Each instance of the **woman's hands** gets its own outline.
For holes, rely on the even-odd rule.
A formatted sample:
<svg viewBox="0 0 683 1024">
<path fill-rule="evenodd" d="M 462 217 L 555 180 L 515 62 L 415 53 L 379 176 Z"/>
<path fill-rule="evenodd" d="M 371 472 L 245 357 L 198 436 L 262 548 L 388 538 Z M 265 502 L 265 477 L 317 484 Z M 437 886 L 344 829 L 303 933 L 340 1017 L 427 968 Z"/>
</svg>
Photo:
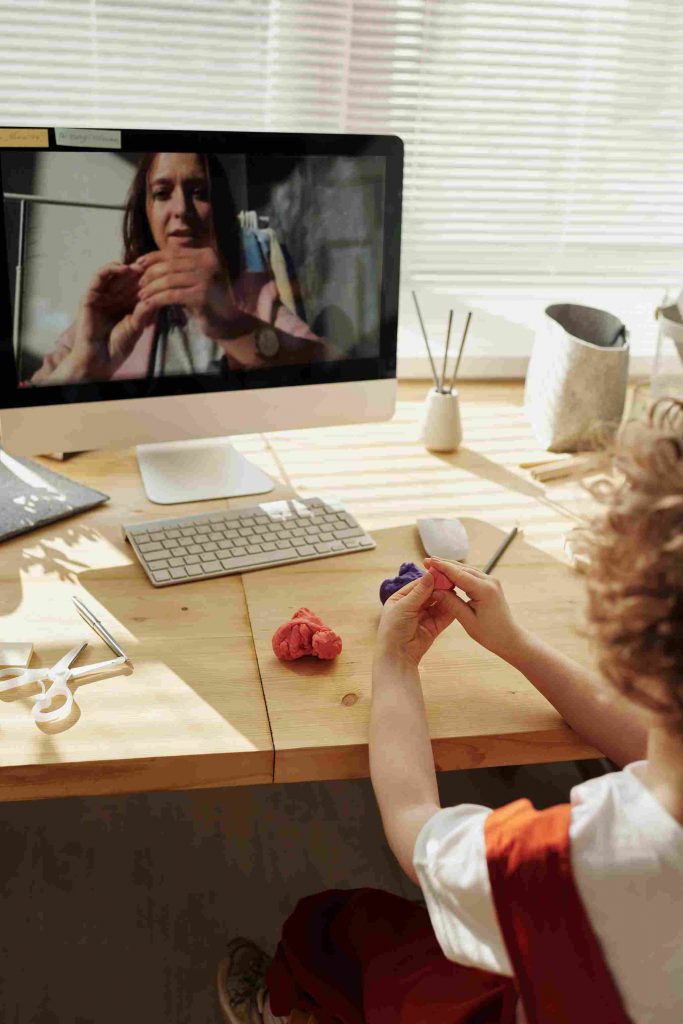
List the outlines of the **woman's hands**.
<svg viewBox="0 0 683 1024">
<path fill-rule="evenodd" d="M 473 567 L 434 558 L 427 558 L 424 566 L 438 568 L 469 600 L 464 599 L 452 590 L 434 590 L 433 576 L 429 573 L 399 590 L 386 602 L 378 630 L 377 656 L 401 659 L 417 665 L 434 641 L 456 619 L 472 639 L 508 662 L 513 659 L 523 644 L 525 632 L 513 619 L 499 580 Z"/>
<path fill-rule="evenodd" d="M 56 372 L 63 381 L 105 380 L 110 378 L 130 354 L 146 326 L 154 321 L 157 314 L 154 308 L 139 300 L 140 268 L 115 262 L 100 269 L 95 275 L 81 301 L 74 329 L 74 343 L 68 355 L 59 365 Z M 54 374 L 50 382 L 57 382 Z"/>
<path fill-rule="evenodd" d="M 241 315 L 235 301 L 229 277 L 222 267 L 215 251 L 211 248 L 169 248 L 142 255 L 132 266 L 141 276 L 139 284 L 139 298 L 155 310 L 171 305 L 180 305 L 197 316 L 204 332 L 210 337 L 221 336 L 221 328 Z"/>
</svg>

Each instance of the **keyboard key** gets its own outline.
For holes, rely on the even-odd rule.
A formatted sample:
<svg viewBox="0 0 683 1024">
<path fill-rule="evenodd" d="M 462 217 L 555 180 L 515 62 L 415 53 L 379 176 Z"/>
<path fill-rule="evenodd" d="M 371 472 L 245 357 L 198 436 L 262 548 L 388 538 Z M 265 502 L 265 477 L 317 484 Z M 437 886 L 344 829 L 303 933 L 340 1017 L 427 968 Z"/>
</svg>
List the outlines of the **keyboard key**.
<svg viewBox="0 0 683 1024">
<path fill-rule="evenodd" d="M 247 554 L 246 547 L 242 546 L 235 546 L 233 549 L 233 556 L 244 556 Z"/>
<path fill-rule="evenodd" d="M 271 542 L 267 542 L 262 545 L 263 550 L 267 552 L 268 551 L 272 551 L 276 550 L 276 544 Z"/>
<path fill-rule="evenodd" d="M 168 564 L 172 567 L 177 567 L 183 565 L 183 557 L 174 557 L 170 559 Z"/>
<path fill-rule="evenodd" d="M 223 535 L 221 532 L 213 531 L 208 534 L 208 539 L 213 542 L 217 542 L 223 540 Z"/>
<path fill-rule="evenodd" d="M 368 537 L 361 537 L 359 540 L 359 545 L 362 547 L 373 547 L 373 541 Z"/>
<path fill-rule="evenodd" d="M 211 527 L 207 524 L 199 524 L 197 527 L 197 533 L 207 534 L 211 532 Z"/>
<path fill-rule="evenodd" d="M 335 531 L 336 538 L 343 540 L 347 538 L 350 538 L 362 536 L 364 532 L 360 527 L 354 527 Z"/>
<path fill-rule="evenodd" d="M 187 576 L 185 567 L 179 566 L 181 567 L 175 567 L 170 569 L 171 576 L 175 579 L 179 579 Z"/>
<path fill-rule="evenodd" d="M 149 543 L 140 544 L 139 548 L 142 553 L 146 555 L 153 552 L 163 550 L 162 545 L 158 542 L 147 542 Z"/>
<path fill-rule="evenodd" d="M 354 537 L 343 540 L 343 542 L 346 548 L 352 549 L 358 547 L 360 543 L 359 538 Z"/>
<path fill-rule="evenodd" d="M 168 561 L 165 559 L 160 559 L 158 560 L 148 562 L 149 567 L 152 571 L 156 571 L 160 569 L 168 568 Z"/>
<path fill-rule="evenodd" d="M 218 543 L 218 549 L 219 553 L 231 550 L 233 546 L 233 542 L 230 540 L 223 540 Z"/>
<path fill-rule="evenodd" d="M 156 532 L 148 534 L 150 541 L 161 541 L 165 539 L 164 533 L 160 532 Z"/>
<path fill-rule="evenodd" d="M 330 542 L 324 543 L 317 543 L 315 546 L 316 551 L 319 553 L 326 553 L 332 550 Z"/>
<path fill-rule="evenodd" d="M 203 567 L 198 564 L 191 564 L 186 567 L 189 576 L 193 576 L 202 575 L 204 571 Z"/>
<path fill-rule="evenodd" d="M 311 545 L 304 545 L 300 546 L 297 546 L 296 550 L 298 554 L 302 556 L 309 555 L 314 555 L 318 553 L 315 547 Z"/>
<path fill-rule="evenodd" d="M 160 570 L 153 573 L 153 579 L 157 582 L 163 582 L 169 580 L 171 577 L 170 572 L 166 570 Z"/>
<path fill-rule="evenodd" d="M 187 565 L 200 563 L 200 559 L 199 555 L 195 554 L 191 554 L 184 556 L 183 562 Z"/>
<path fill-rule="evenodd" d="M 203 550 L 207 552 L 216 551 L 218 546 L 215 542 L 211 541 L 206 543 L 202 545 Z"/>
<path fill-rule="evenodd" d="M 207 573 L 214 572 L 220 572 L 223 567 L 219 561 L 213 560 L 215 561 L 207 562 L 203 563 L 203 572 Z"/>
<path fill-rule="evenodd" d="M 330 542 L 330 549 L 333 551 L 345 550 L 343 542 L 336 540 Z"/>
<path fill-rule="evenodd" d="M 170 555 L 175 558 L 183 556 L 184 554 L 188 553 L 188 549 L 181 547 L 176 547 L 170 550 Z"/>
<path fill-rule="evenodd" d="M 320 533 L 320 542 L 327 542 L 331 541 L 335 538 L 335 534 L 331 532 L 324 531 Z"/>
<path fill-rule="evenodd" d="M 272 564 L 272 557 L 270 553 L 264 552 L 258 554 L 251 554 L 223 561 L 223 567 L 230 570 L 237 570 L 265 564 Z M 279 553 L 278 557 L 285 558 L 296 558 L 296 550 L 292 547 L 288 552 L 283 551 Z"/>
<path fill-rule="evenodd" d="M 176 529 L 170 529 L 165 531 L 166 533 L 166 537 L 170 540 L 180 537 L 180 532 Z"/>
<path fill-rule="evenodd" d="M 214 561 L 216 556 L 214 552 L 204 552 L 199 556 L 202 563 L 206 564 Z"/>
</svg>

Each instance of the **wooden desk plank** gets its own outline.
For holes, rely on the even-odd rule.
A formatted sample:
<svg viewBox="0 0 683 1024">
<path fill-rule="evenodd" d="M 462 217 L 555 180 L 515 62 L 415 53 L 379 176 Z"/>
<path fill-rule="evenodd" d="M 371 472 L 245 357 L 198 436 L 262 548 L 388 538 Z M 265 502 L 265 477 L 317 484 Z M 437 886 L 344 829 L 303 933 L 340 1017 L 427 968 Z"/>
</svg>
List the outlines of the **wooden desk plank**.
<svg viewBox="0 0 683 1024">
<path fill-rule="evenodd" d="M 134 672 L 89 678 L 76 686 L 74 711 L 66 721 L 38 726 L 31 720 L 29 695 L 17 689 L 0 695 L 0 800 L 272 782 L 273 747 L 240 577 L 228 577 L 158 590 L 151 586 L 121 534 L 121 522 L 197 511 L 197 504 L 167 508 L 152 505 L 144 498 L 132 452 L 83 454 L 59 467 L 64 474 L 107 491 L 113 497 L 109 505 L 4 543 L 0 563 L 0 637 L 30 639 L 37 649 L 32 665 L 52 664 L 80 639 L 90 644 L 81 661 L 100 661 L 112 655 L 77 613 L 70 596 L 77 595 L 103 621 L 134 661 Z M 267 470 L 278 471 L 262 439 L 243 444 Z M 211 502 L 206 507 L 224 507 L 226 502 Z"/>
<path fill-rule="evenodd" d="M 400 527 L 374 533 L 377 550 L 246 575 L 243 579 L 274 740 L 276 781 L 362 777 L 368 774 L 367 748 L 371 656 L 381 607 L 378 596 L 379 583 L 386 576 L 395 574 L 401 560 L 421 561 L 422 551 L 415 527 Z M 437 767 L 444 769 L 549 761 L 600 756 L 564 724 L 555 710 L 520 674 L 472 642 L 455 623 L 425 658 L 422 677 Z M 585 642 L 571 629 L 580 601 L 581 581 L 563 564 L 518 537 L 497 571 L 518 618 L 566 653 L 584 662 L 589 660 Z M 309 659 L 283 665 L 273 655 L 270 638 L 277 627 L 302 605 L 310 607 L 344 638 L 343 654 L 331 664 Z M 480 520 L 463 518 L 471 541 L 471 563 L 482 565 L 499 542 L 504 532 Z"/>
</svg>

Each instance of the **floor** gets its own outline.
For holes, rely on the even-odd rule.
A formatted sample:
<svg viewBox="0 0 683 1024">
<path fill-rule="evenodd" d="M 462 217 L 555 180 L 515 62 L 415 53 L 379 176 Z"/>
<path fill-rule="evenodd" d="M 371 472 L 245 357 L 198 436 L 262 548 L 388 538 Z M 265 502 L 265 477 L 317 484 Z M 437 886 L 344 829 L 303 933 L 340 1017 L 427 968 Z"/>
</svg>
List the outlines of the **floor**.
<svg viewBox="0 0 683 1024">
<path fill-rule="evenodd" d="M 220 1022 L 214 990 L 215 968 L 227 940 L 243 933 L 273 951 L 280 925 L 300 897 L 327 887 L 377 886 L 416 899 L 420 893 L 400 872 L 385 843 L 368 780 L 150 794 L 111 798 L 68 799 L 3 805 L 0 815 L 2 911 L 0 915 L 0 1018 L 4 1024 L 212 1024 Z M 572 785 L 582 781 L 574 763 L 556 765 L 449 773 L 440 776 L 442 803 L 479 802 L 494 806 L 528 794 L 539 808 L 566 798 Z"/>
</svg>

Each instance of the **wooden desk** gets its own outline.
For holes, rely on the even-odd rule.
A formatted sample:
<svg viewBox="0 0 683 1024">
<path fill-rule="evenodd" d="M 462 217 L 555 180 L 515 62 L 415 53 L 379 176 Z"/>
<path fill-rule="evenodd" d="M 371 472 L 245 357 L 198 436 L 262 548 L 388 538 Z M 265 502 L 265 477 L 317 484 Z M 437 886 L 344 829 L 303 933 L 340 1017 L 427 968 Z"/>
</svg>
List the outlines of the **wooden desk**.
<svg viewBox="0 0 683 1024">
<path fill-rule="evenodd" d="M 562 541 L 574 514 L 570 500 L 559 504 L 550 490 L 530 482 L 516 467 L 521 460 L 540 456 L 521 411 L 521 386 L 506 384 L 469 385 L 463 388 L 464 447 L 456 455 L 436 456 L 417 445 L 417 421 L 427 384 L 401 385 L 397 415 L 390 423 L 238 438 L 235 445 L 278 481 L 275 491 L 265 499 L 288 495 L 337 494 L 377 538 L 377 551 L 158 590 L 152 589 L 122 538 L 120 523 L 196 511 L 196 504 L 163 509 L 146 502 L 132 453 L 87 453 L 54 468 L 112 495 L 108 505 L 3 544 L 0 565 L 0 637 L 34 642 L 39 656 L 32 664 L 52 663 L 79 639 L 91 641 L 86 655 L 98 662 L 107 651 L 72 608 L 71 594 L 79 594 L 120 641 L 135 663 L 134 673 L 89 679 L 78 686 L 73 715 L 64 722 L 38 728 L 30 719 L 28 694 L 18 690 L 0 696 L 0 799 L 21 799 L 367 775 L 366 745 L 370 646 L 380 608 L 376 591 L 383 576 L 394 573 L 401 559 L 420 556 L 412 524 L 418 515 L 456 515 L 470 518 L 474 564 L 482 564 L 501 532 L 518 519 L 526 532 L 501 563 L 500 575 L 520 616 L 530 616 L 546 637 L 581 659 L 588 656 L 571 628 L 581 586 L 561 562 Z M 455 632 L 425 659 L 426 691 L 436 759 L 440 769 L 598 756 L 565 727 L 558 715 L 519 675 Z M 335 666 L 280 666 L 268 646 L 271 631 L 301 604 L 308 604 L 340 630 L 347 646 Z M 532 579 L 548 612 L 538 620 L 539 597 L 528 601 Z M 256 498 L 231 501 L 234 506 L 253 504 Z M 224 502 L 209 502 L 201 508 L 224 508 Z"/>
</svg>

